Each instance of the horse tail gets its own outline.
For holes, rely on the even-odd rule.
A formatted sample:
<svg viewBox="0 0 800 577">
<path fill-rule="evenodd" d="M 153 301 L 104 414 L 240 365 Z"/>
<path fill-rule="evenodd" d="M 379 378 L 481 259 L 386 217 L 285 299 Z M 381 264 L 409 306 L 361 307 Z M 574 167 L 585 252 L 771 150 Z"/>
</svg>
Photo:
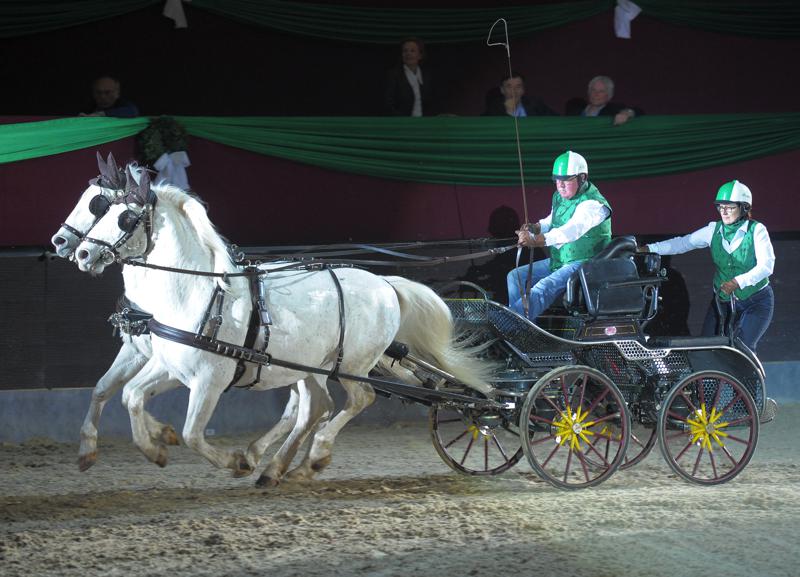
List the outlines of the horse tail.
<svg viewBox="0 0 800 577">
<path fill-rule="evenodd" d="M 394 339 L 407 345 L 411 353 L 431 364 L 452 375 L 460 382 L 486 394 L 491 388 L 490 382 L 493 368 L 491 364 L 474 356 L 477 349 L 469 349 L 459 343 L 454 332 L 454 324 L 451 312 L 447 305 L 435 292 L 425 285 L 400 277 L 382 277 L 390 284 L 397 294 L 401 312 L 400 327 Z M 381 368 L 391 370 L 384 361 Z"/>
</svg>

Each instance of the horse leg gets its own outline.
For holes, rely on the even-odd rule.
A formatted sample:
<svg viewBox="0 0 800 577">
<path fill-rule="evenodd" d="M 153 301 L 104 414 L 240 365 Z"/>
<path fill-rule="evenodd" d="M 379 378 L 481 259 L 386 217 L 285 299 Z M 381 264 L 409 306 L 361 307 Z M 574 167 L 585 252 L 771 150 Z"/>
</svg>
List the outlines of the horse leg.
<svg viewBox="0 0 800 577">
<path fill-rule="evenodd" d="M 333 443 L 340 430 L 353 418 L 373 402 L 376 395 L 370 386 L 359 382 L 340 378 L 340 382 L 347 394 L 345 406 L 337 415 L 315 433 L 312 444 L 303 462 L 289 474 L 291 478 L 312 478 L 330 464 Z M 366 370 L 361 374 L 366 374 Z"/>
<path fill-rule="evenodd" d="M 168 378 L 166 371 L 158 360 L 151 358 L 134 378 L 126 384 L 123 390 L 122 402 L 127 408 L 130 416 L 133 441 L 146 457 L 151 461 L 162 467 L 166 466 L 167 458 L 167 452 L 166 447 L 159 435 L 153 435 L 148 427 L 148 416 L 144 409 L 144 404 L 147 399 L 161 392 L 174 388 L 176 381 Z M 158 422 L 150 416 L 151 425 Z"/>
<path fill-rule="evenodd" d="M 299 407 L 299 399 L 298 386 L 305 388 L 305 382 L 301 380 L 296 384 L 291 386 L 289 399 L 282 415 L 277 424 L 264 435 L 250 444 L 247 451 L 248 460 L 254 463 L 259 463 L 267 449 L 278 439 L 289 433 L 294 427 L 297 420 Z"/>
<path fill-rule="evenodd" d="M 295 426 L 279 450 L 273 457 L 268 465 L 257 481 L 257 486 L 274 486 L 278 484 L 293 460 L 297 452 L 310 433 L 321 423 L 327 423 L 328 417 L 332 414 L 334 406 L 326 385 L 327 377 L 314 375 L 307 384 L 303 381 L 298 381 L 298 408 Z M 303 478 L 303 475 L 294 475 L 290 473 L 289 478 Z"/>
<path fill-rule="evenodd" d="M 89 407 L 80 431 L 80 446 L 78 456 L 78 466 L 80 471 L 87 471 L 97 460 L 97 429 L 104 406 L 109 399 L 145 365 L 147 358 L 139 352 L 135 344 L 130 341 L 124 341 L 111 366 L 99 380 L 93 391 Z"/>
<path fill-rule="evenodd" d="M 245 451 L 238 449 L 225 449 L 212 445 L 206 441 L 205 434 L 206 427 L 217 405 L 223 389 L 215 385 L 216 380 L 206 377 L 200 380 L 186 384 L 190 389 L 190 394 L 186 420 L 183 431 L 183 438 L 186 445 L 202 455 L 210 462 L 218 468 L 227 468 L 232 470 L 235 477 L 243 477 L 252 473 L 257 463 L 249 461 Z"/>
</svg>

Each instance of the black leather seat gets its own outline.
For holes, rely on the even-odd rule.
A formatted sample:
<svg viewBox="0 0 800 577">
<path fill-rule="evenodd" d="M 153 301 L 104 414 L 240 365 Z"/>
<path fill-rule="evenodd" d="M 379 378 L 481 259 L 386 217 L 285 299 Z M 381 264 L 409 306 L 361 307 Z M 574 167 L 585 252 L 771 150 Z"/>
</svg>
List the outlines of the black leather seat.
<svg viewBox="0 0 800 577">
<path fill-rule="evenodd" d="M 646 303 L 636 264 L 630 257 L 635 254 L 637 245 L 635 237 L 631 236 L 614 237 L 600 252 L 591 259 L 583 263 L 568 281 L 564 299 L 564 307 L 573 314 L 587 314 L 593 318 L 633 315 L 641 316 L 644 312 Z"/>
</svg>

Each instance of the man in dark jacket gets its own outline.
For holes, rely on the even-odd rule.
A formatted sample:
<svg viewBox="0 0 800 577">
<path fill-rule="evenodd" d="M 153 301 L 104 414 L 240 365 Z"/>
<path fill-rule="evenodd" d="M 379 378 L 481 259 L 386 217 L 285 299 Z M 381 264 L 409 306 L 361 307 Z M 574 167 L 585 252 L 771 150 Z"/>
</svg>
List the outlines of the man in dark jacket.
<svg viewBox="0 0 800 577">
<path fill-rule="evenodd" d="M 520 73 L 512 72 L 510 76 L 504 78 L 499 87 L 491 90 L 486 99 L 486 106 L 483 116 L 500 116 L 505 115 L 521 117 L 530 116 L 551 116 L 557 114 L 538 98 L 526 95 L 524 78 Z"/>
<path fill-rule="evenodd" d="M 86 114 L 82 113 L 81 116 L 133 117 L 139 116 L 139 112 L 137 106 L 129 100 L 122 98 L 120 93 L 121 89 L 119 80 L 110 76 L 100 76 L 93 83 L 92 92 L 95 103 L 94 110 Z"/>
</svg>

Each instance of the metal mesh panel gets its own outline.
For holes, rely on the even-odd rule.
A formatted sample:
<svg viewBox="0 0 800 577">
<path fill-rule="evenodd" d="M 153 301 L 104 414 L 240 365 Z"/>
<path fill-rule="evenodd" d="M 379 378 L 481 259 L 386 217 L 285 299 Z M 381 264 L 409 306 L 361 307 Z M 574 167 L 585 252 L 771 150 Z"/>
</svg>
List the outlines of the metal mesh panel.
<svg viewBox="0 0 800 577">
<path fill-rule="evenodd" d="M 601 371 L 613 381 L 617 386 L 634 385 L 641 386 L 644 382 L 644 374 L 638 367 L 636 363 L 629 362 L 612 343 L 597 345 L 584 349 L 578 356 L 579 362 L 593 367 Z"/>
<path fill-rule="evenodd" d="M 633 340 L 626 340 L 624 341 L 615 341 L 615 344 L 624 357 L 630 360 L 638 360 L 662 358 L 669 354 L 669 349 L 649 349 L 645 347 L 637 341 Z"/>
<path fill-rule="evenodd" d="M 445 301 L 450 309 L 454 319 L 458 323 L 480 324 L 487 322 L 487 301 L 483 299 L 446 299 Z"/>
<path fill-rule="evenodd" d="M 568 352 L 575 348 L 575 344 L 569 341 L 557 339 L 537 326 L 506 308 L 492 302 L 487 302 L 488 307 L 487 311 L 488 321 L 501 335 L 518 349 L 528 354 Z"/>
<path fill-rule="evenodd" d="M 729 422 L 749 416 L 745 403 L 740 399 L 734 401 L 735 391 L 724 379 L 712 378 L 701 378 L 703 395 L 706 406 L 706 410 L 710 411 L 712 407 L 716 408 L 717 412 L 724 411 L 722 419 Z M 697 403 L 700 404 L 699 389 L 698 394 Z"/>
</svg>

